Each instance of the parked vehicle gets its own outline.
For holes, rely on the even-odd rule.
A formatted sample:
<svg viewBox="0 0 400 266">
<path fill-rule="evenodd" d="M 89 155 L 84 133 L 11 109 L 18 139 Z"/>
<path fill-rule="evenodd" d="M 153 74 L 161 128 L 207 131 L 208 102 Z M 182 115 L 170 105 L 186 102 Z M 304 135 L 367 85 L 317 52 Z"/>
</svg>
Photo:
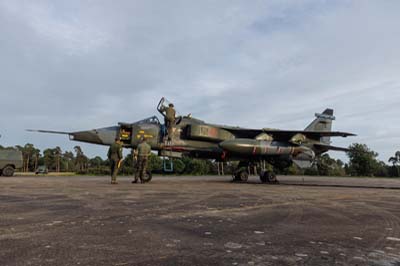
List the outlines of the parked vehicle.
<svg viewBox="0 0 400 266">
<path fill-rule="evenodd" d="M 48 168 L 44 165 L 42 165 L 38 167 L 35 172 L 36 176 L 38 174 L 47 174 L 48 172 Z"/>
<path fill-rule="evenodd" d="M 0 150 L 0 175 L 9 177 L 14 175 L 15 169 L 22 168 L 23 164 L 23 159 L 22 152 L 16 150 L 8 149 L 3 149 L 5 150 Z"/>
</svg>

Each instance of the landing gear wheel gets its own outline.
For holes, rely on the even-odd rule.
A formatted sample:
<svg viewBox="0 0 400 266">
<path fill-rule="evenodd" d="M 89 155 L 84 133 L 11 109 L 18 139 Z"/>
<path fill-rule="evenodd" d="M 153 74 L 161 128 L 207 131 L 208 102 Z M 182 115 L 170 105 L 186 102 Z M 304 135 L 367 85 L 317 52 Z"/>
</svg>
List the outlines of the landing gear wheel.
<svg viewBox="0 0 400 266">
<path fill-rule="evenodd" d="M 260 180 L 262 183 L 266 183 L 268 179 L 265 173 L 267 172 L 262 172 L 260 175 Z"/>
<path fill-rule="evenodd" d="M 268 181 L 270 183 L 278 183 L 275 173 L 271 172 L 269 172 L 269 176 Z"/>
<path fill-rule="evenodd" d="M 9 177 L 13 176 L 14 172 L 14 168 L 13 167 L 8 165 L 8 167 L 7 165 L 4 169 L 3 167 L 2 174 L 4 176 Z"/>
<path fill-rule="evenodd" d="M 248 178 L 249 174 L 247 173 L 248 172 L 243 170 L 235 174 L 234 179 L 234 181 L 245 182 L 249 179 Z"/>
<path fill-rule="evenodd" d="M 261 182 L 264 183 L 278 183 L 278 181 L 277 181 L 275 173 L 268 171 L 264 171 L 266 172 L 261 173 L 260 178 Z"/>
<path fill-rule="evenodd" d="M 152 173 L 150 171 L 146 171 L 146 172 L 142 179 L 142 183 L 146 183 L 151 181 L 152 177 Z"/>
<path fill-rule="evenodd" d="M 233 180 L 231 181 L 236 182 L 246 182 L 248 180 L 249 174 L 248 175 L 247 171 L 243 170 L 241 171 L 236 172 L 233 176 Z"/>
</svg>

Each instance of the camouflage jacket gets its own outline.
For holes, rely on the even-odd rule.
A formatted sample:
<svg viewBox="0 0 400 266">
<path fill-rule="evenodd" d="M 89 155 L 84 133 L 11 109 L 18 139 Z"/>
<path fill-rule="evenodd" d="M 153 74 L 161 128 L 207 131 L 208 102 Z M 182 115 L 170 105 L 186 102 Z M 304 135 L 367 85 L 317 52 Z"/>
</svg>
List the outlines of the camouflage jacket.
<svg viewBox="0 0 400 266">
<path fill-rule="evenodd" d="M 107 156 L 108 156 L 108 159 L 113 160 L 121 160 L 123 156 L 122 153 L 122 145 L 118 143 L 114 143 L 112 144 L 111 144 L 110 148 L 109 148 Z"/>
<path fill-rule="evenodd" d="M 138 150 L 138 155 L 140 156 L 144 156 L 146 157 L 150 155 L 151 151 L 151 146 L 145 142 L 143 142 L 139 144 L 137 148 Z"/>
<path fill-rule="evenodd" d="M 165 111 L 165 116 L 169 121 L 173 121 L 175 120 L 176 112 L 174 108 L 172 107 L 164 107 L 161 109 L 164 113 Z"/>
</svg>

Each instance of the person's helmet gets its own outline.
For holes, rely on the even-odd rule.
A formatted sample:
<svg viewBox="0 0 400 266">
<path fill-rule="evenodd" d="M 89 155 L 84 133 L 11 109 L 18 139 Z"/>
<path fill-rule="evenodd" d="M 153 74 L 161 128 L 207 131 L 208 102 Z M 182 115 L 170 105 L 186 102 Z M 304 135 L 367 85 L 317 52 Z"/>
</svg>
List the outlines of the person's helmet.
<svg viewBox="0 0 400 266">
<path fill-rule="evenodd" d="M 174 107 L 173 103 L 171 103 L 170 102 L 169 107 Z"/>
</svg>

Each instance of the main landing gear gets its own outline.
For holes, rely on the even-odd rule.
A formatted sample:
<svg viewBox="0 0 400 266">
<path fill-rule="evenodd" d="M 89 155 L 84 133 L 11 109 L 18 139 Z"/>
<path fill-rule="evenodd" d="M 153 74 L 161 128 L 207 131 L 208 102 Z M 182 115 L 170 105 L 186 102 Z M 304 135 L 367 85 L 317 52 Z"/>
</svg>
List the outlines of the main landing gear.
<svg viewBox="0 0 400 266">
<path fill-rule="evenodd" d="M 261 169 L 259 177 L 260 177 L 260 181 L 263 183 L 276 184 L 280 183 L 279 182 L 276 177 L 276 175 L 273 171 L 273 166 L 265 161 L 266 160 L 262 160 L 259 164 L 260 164 L 260 169 Z"/>
<path fill-rule="evenodd" d="M 276 177 L 275 173 L 274 173 L 271 171 L 261 171 L 260 176 L 260 181 L 263 183 L 269 183 L 274 184 L 279 183 Z"/>
<path fill-rule="evenodd" d="M 241 161 L 238 166 L 237 170 L 233 173 L 233 182 L 247 182 L 249 176 L 248 167 L 249 169 L 249 164 L 250 163 Z"/>
<path fill-rule="evenodd" d="M 238 166 L 237 170 L 234 172 L 233 177 L 233 182 L 247 182 L 250 174 L 250 170 L 253 170 L 254 174 L 257 175 L 257 169 L 256 165 L 248 162 L 241 161 Z M 277 184 L 279 183 L 277 179 L 275 174 L 272 169 L 272 166 L 268 165 L 270 167 L 266 167 L 266 163 L 267 162 L 263 161 L 259 163 L 259 169 L 262 169 L 259 173 L 259 178 L 262 183 Z"/>
</svg>

